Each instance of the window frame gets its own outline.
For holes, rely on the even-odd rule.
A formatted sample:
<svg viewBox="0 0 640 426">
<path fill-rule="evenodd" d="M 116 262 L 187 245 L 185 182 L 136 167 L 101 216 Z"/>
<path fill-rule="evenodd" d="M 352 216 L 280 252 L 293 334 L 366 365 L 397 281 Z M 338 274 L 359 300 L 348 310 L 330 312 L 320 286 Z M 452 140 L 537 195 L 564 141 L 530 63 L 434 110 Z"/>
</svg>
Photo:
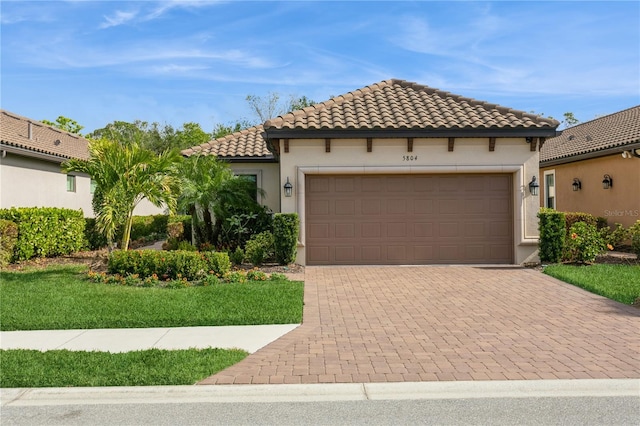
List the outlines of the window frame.
<svg viewBox="0 0 640 426">
<path fill-rule="evenodd" d="M 75 175 L 73 175 L 67 174 L 66 179 L 66 188 L 67 192 L 75 193 L 77 189 L 77 180 Z"/>
<path fill-rule="evenodd" d="M 557 205 L 556 182 L 556 175 L 555 170 L 548 170 L 543 173 L 544 189 L 544 207 L 555 209 Z M 548 181 L 548 177 L 552 177 L 553 183 L 550 185 Z"/>
</svg>

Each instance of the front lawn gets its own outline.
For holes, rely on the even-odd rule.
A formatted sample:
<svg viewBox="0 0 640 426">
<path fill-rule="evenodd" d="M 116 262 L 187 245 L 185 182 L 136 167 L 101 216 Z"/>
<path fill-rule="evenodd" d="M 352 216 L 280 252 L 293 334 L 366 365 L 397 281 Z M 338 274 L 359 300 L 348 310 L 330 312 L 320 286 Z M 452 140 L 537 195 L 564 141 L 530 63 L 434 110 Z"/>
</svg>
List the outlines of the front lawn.
<svg viewBox="0 0 640 426">
<path fill-rule="evenodd" d="M 558 264 L 546 266 L 544 269 L 544 273 L 566 282 L 577 286 L 594 293 L 617 301 L 626 304 L 633 304 L 640 295 L 640 265 L 622 265 L 598 264 L 582 266 Z"/>
<path fill-rule="evenodd" d="M 208 286 L 173 289 L 134 287 L 91 283 L 86 276 L 86 266 L 53 266 L 48 268 L 16 272 L 0 272 L 0 329 L 4 331 L 21 330 L 170 327 L 280 324 L 300 323 L 302 319 L 303 293 L 303 283 L 292 281 L 254 281 L 241 284 L 219 284 Z"/>
<path fill-rule="evenodd" d="M 89 352 L 58 350 L 43 352 L 35 350 L 0 350 L 0 358 L 2 366 L 0 370 L 0 387 L 6 388 L 25 387 L 111 386 L 191 385 L 240 361 L 246 357 L 247 353 L 241 350 L 211 349 L 165 350 L 151 349 L 147 350 L 123 353 Z"/>
</svg>

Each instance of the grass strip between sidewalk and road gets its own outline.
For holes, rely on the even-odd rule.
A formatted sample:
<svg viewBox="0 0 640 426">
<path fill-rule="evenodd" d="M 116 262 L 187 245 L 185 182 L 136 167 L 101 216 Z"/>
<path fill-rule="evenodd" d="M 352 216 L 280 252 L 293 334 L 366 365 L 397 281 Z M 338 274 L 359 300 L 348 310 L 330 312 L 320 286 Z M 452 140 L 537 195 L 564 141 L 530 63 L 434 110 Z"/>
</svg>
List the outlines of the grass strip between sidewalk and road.
<svg viewBox="0 0 640 426">
<path fill-rule="evenodd" d="M 249 354 L 243 350 L 231 349 L 205 349 L 167 350 L 152 349 L 140 351 L 116 353 L 57 350 L 42 352 L 35 350 L 0 350 L 0 388 L 30 387 L 63 387 L 128 386 L 181 385 L 192 385 L 244 359 Z"/>
<path fill-rule="evenodd" d="M 239 284 L 218 284 L 210 286 L 181 288 L 177 289 L 133 287 L 91 283 L 86 276 L 87 268 L 82 266 L 57 266 L 17 272 L 0 272 L 0 331 L 25 330 L 174 327 L 281 324 L 294 324 L 302 321 L 304 283 L 295 281 L 255 281 Z"/>
<path fill-rule="evenodd" d="M 640 297 L 640 266 L 634 265 L 613 265 L 603 264 L 583 265 L 579 266 L 575 265 L 554 264 L 544 267 L 544 273 L 568 283 L 572 284 L 591 292 L 628 305 L 633 304 L 636 299 Z"/>
</svg>

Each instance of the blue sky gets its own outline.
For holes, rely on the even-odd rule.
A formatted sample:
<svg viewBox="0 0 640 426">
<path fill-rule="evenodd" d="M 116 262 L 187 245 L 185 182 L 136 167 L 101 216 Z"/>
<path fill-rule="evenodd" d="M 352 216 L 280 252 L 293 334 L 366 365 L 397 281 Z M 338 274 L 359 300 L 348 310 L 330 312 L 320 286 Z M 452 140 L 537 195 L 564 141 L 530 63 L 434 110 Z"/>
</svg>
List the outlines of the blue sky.
<svg viewBox="0 0 640 426">
<path fill-rule="evenodd" d="M 390 78 L 403 79 L 517 109 L 558 117 L 570 110 L 582 122 L 640 104 L 640 2 L 546 1 L 449 2 L 361 1 L 286 2 L 212 1 L 1 1 L 1 107 L 29 118 L 55 120 L 60 114 L 77 120 L 89 132 L 115 120 L 132 121 L 137 119 L 180 126 L 192 120 L 210 132 L 217 123 L 229 124 L 244 119 L 255 120 L 245 100 L 247 95 L 267 96 L 272 91 L 284 97 L 303 95 L 318 102 Z"/>
</svg>

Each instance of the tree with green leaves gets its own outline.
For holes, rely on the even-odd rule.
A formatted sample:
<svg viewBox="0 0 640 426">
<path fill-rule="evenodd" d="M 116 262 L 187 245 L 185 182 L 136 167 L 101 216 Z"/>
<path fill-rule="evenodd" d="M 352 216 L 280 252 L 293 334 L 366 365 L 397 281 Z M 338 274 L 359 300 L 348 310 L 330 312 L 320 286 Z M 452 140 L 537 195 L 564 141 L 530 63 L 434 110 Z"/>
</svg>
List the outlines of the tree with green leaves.
<svg viewBox="0 0 640 426">
<path fill-rule="evenodd" d="M 175 211 L 178 188 L 178 180 L 175 174 L 175 167 L 181 160 L 179 153 L 174 150 L 164 152 L 159 155 L 148 149 L 141 146 L 138 140 L 134 139 L 120 142 L 106 139 L 98 139 L 90 142 L 89 147 L 90 156 L 88 160 L 72 159 L 62 164 L 64 173 L 77 172 L 88 174 L 96 184 L 94 196 L 94 210 L 98 230 L 106 236 L 111 245 L 119 229 L 123 230 L 119 248 L 124 250 L 128 249 L 131 230 L 133 211 L 140 201 L 145 198 L 157 207 L 165 206 L 171 211 Z"/>
<path fill-rule="evenodd" d="M 249 206 L 257 204 L 252 193 L 255 189 L 252 183 L 247 181 L 240 176 L 234 176 L 228 164 L 219 160 L 214 156 L 196 154 L 185 159 L 179 166 L 178 171 L 181 181 L 180 185 L 181 191 L 178 201 L 179 209 L 191 215 L 197 244 L 206 243 L 217 244 L 221 223 L 225 218 L 225 207 L 231 204 L 235 206 L 242 205 Z"/>
<path fill-rule="evenodd" d="M 130 140 L 139 140 L 142 146 L 159 154 L 164 151 L 173 149 L 180 150 L 205 143 L 213 139 L 213 135 L 204 131 L 198 123 L 192 122 L 184 123 L 182 127 L 177 129 L 168 124 L 162 125 L 156 122 L 150 123 L 140 120 L 136 120 L 132 123 L 121 121 L 115 121 L 106 125 L 104 128 L 97 129 L 86 136 L 91 139 L 107 138 L 125 144 Z"/>
<path fill-rule="evenodd" d="M 84 127 L 74 120 L 63 116 L 59 116 L 54 123 L 50 121 L 45 119 L 41 121 L 42 123 L 59 129 L 70 133 L 77 134 L 81 136 L 80 132 Z"/>
</svg>

